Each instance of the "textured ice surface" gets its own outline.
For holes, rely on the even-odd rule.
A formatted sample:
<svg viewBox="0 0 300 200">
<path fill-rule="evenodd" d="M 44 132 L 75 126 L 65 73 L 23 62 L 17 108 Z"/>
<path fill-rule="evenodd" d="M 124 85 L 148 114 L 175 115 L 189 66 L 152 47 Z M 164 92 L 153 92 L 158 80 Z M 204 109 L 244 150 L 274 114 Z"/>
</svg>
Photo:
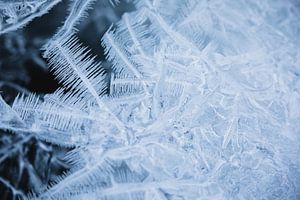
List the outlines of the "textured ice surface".
<svg viewBox="0 0 300 200">
<path fill-rule="evenodd" d="M 194 199 L 271 199 L 300 199 L 300 82 L 299 78 L 300 68 L 299 40 L 300 20 L 299 4 L 295 1 L 271 0 L 214 0 L 180 0 L 148 1 L 135 1 L 137 11 L 125 14 L 120 22 L 109 29 L 102 39 L 102 44 L 112 68 L 112 74 L 103 74 L 101 66 L 75 36 L 51 39 L 46 47 L 44 56 L 48 59 L 50 67 L 63 87 L 57 91 L 41 98 L 34 95 L 19 96 L 11 107 L 21 118 L 27 126 L 21 128 L 11 125 L 10 129 L 35 133 L 40 138 L 59 145 L 77 147 L 65 157 L 73 164 L 73 169 L 65 176 L 58 178 L 57 183 L 38 195 L 40 199 Z M 1 119 L 0 124 L 5 128 L 7 123 Z M 108 86 L 108 94 L 103 93 Z M 109 85 L 104 84 L 108 78 Z"/>
<path fill-rule="evenodd" d="M 46 13 L 55 5 L 61 1 L 62 0 L 0 0 L 0 34 L 7 33 L 5 32 L 13 31 L 19 28 L 24 26 L 29 22 L 35 18 L 41 16 Z"/>
</svg>

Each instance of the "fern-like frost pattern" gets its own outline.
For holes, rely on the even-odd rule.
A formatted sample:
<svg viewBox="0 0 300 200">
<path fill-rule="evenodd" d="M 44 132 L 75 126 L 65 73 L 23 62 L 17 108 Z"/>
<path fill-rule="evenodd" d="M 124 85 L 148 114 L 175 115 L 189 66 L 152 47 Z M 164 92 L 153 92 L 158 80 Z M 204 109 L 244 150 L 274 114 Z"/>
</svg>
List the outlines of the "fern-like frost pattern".
<svg viewBox="0 0 300 200">
<path fill-rule="evenodd" d="M 17 132 L 32 132 L 39 138 L 55 144 L 74 148 L 64 157 L 72 166 L 71 170 L 41 192 L 32 195 L 31 199 L 82 199 L 125 200 L 226 199 L 247 200 L 266 199 L 295 200 L 300 198 L 300 53 L 299 44 L 300 24 L 299 5 L 294 0 L 233 0 L 163 0 L 143 0 L 134 2 L 137 11 L 124 14 L 121 20 L 106 32 L 101 41 L 112 69 L 112 73 L 104 73 L 102 66 L 86 47 L 82 45 L 74 32 L 60 38 L 58 33 L 44 48 L 44 57 L 48 59 L 50 68 L 62 86 L 54 93 L 40 97 L 36 95 L 19 95 L 11 108 L 0 98 L 0 127 Z"/>
</svg>

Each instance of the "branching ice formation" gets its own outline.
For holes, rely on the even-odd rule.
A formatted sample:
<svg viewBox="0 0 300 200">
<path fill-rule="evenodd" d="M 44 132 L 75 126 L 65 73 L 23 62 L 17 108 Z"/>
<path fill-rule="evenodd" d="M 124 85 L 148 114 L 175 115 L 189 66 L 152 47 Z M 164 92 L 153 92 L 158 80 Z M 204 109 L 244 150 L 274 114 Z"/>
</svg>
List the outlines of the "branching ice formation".
<svg viewBox="0 0 300 200">
<path fill-rule="evenodd" d="M 54 38 L 44 47 L 45 55 L 53 72 L 63 86 L 54 93 L 43 97 L 20 95 L 10 109 L 1 98 L 0 104 L 2 116 L 0 126 L 9 130 L 35 133 L 37 137 L 56 144 L 76 147 L 65 157 L 73 166 L 72 170 L 32 198 L 47 199 L 213 199 L 300 199 L 300 134 L 300 100 L 299 11 L 294 1 L 268 0 L 249 1 L 243 0 L 185 0 L 179 1 L 169 0 L 135 1 L 136 11 L 125 14 L 120 22 L 109 29 L 102 39 L 102 44 L 113 70 L 112 74 L 104 74 L 101 66 L 90 53 L 88 49 L 82 46 L 72 31 L 66 31 L 68 37 Z M 71 10 L 68 20 L 77 19 L 79 11 Z M 69 30 L 75 28 L 71 23 L 65 27 Z M 110 82 L 107 86 L 104 80 L 107 75 Z M 18 123 L 11 122 L 17 119 Z"/>
</svg>

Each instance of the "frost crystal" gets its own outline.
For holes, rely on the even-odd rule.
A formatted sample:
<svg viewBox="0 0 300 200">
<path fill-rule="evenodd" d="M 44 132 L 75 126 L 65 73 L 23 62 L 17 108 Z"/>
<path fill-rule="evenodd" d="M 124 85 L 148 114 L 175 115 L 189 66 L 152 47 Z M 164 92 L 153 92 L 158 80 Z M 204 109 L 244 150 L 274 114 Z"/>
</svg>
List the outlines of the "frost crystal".
<svg viewBox="0 0 300 200">
<path fill-rule="evenodd" d="M 61 1 L 62 0 L 0 0 L 0 35 L 7 32 L 12 31 L 24 26 L 29 22 L 35 18 L 41 16 L 46 13 L 55 5 Z"/>
<path fill-rule="evenodd" d="M 293 0 L 259 0 L 255 1 L 239 0 L 175 0 L 154 1 L 135 1 L 136 11 L 124 14 L 121 21 L 110 28 L 102 38 L 102 43 L 113 73 L 103 73 L 103 69 L 88 49 L 82 45 L 75 35 L 61 37 L 58 33 L 44 48 L 44 57 L 48 59 L 50 67 L 62 86 L 58 91 L 43 97 L 21 95 L 15 101 L 12 108 L 18 114 L 25 125 L 17 127 L 12 123 L 9 128 L 6 122 L 4 128 L 35 133 L 37 137 L 56 144 L 75 147 L 65 158 L 74 166 L 66 176 L 57 178 L 57 182 L 43 192 L 38 192 L 36 199 L 149 199 L 204 199 L 300 199 L 300 86 L 299 75 L 300 71 L 299 36 L 300 24 L 299 5 Z M 71 30 L 74 22 L 63 26 Z"/>
</svg>

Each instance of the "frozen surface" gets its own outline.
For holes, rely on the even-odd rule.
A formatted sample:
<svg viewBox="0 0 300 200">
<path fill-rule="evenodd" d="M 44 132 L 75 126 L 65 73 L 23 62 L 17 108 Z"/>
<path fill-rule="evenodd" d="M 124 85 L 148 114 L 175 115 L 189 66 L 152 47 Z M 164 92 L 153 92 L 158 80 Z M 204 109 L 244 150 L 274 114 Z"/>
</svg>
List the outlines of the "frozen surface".
<svg viewBox="0 0 300 200">
<path fill-rule="evenodd" d="M 36 95 L 19 95 L 10 109 L 0 98 L 0 114 L 10 112 L 0 119 L 0 127 L 18 132 L 31 132 L 41 139 L 58 145 L 76 147 L 67 154 L 65 159 L 72 165 L 70 172 L 60 178 L 45 190 L 35 192 L 38 199 L 129 199 L 134 200 L 151 199 L 234 199 L 249 200 L 253 199 L 288 200 L 300 199 L 300 49 L 300 10 L 298 1 L 286 0 L 214 0 L 175 0 L 154 1 L 135 1 L 136 11 L 124 14 L 122 20 L 108 30 L 101 41 L 112 69 L 112 73 L 105 73 L 102 65 L 79 40 L 75 33 L 75 23 L 81 12 L 71 12 L 61 30 L 67 27 L 69 35 L 58 33 L 43 49 L 50 68 L 62 86 L 54 93 L 40 97 Z M 76 9 L 85 13 L 94 1 L 87 2 L 86 6 L 75 0 Z M 17 123 L 9 123 L 12 116 L 21 121 Z"/>
<path fill-rule="evenodd" d="M 55 5 L 61 1 L 62 0 L 0 0 L 0 35 L 4 33 L 5 33 L 19 29 L 19 28 L 24 26 L 35 18 L 41 16 L 46 13 Z"/>
</svg>

